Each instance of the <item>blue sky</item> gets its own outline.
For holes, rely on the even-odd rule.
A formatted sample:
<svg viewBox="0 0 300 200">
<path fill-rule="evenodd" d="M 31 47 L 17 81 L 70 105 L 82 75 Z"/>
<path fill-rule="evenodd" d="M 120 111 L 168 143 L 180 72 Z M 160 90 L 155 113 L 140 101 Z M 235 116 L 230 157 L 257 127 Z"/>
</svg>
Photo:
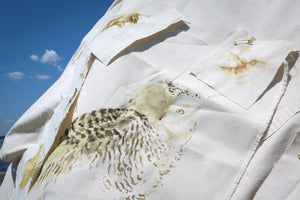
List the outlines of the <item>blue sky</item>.
<svg viewBox="0 0 300 200">
<path fill-rule="evenodd" d="M 60 77 L 66 65 L 78 47 L 82 39 L 99 19 L 103 16 L 114 0 L 42 0 L 1 0 L 0 11 L 0 135 L 5 135 L 20 116 Z"/>
</svg>

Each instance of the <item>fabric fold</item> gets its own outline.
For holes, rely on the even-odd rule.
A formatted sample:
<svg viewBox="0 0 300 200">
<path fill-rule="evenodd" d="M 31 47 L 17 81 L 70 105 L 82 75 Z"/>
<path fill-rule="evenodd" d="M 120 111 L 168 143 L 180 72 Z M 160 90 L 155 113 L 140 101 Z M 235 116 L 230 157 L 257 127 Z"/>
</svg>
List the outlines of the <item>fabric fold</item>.
<svg viewBox="0 0 300 200">
<path fill-rule="evenodd" d="M 217 47 L 217 50 L 207 57 L 192 65 L 188 71 L 196 76 L 200 80 L 209 86 L 213 88 L 223 95 L 245 108 L 248 108 L 255 103 L 260 96 L 267 88 L 275 76 L 279 68 L 291 50 L 291 46 L 289 43 L 282 41 L 272 41 L 268 42 L 264 41 L 253 41 L 253 39 L 249 39 L 246 37 L 243 41 L 238 36 L 235 40 L 232 38 L 228 41 L 236 41 L 229 45 L 225 45 Z"/>
<path fill-rule="evenodd" d="M 98 59 L 106 65 L 108 65 L 113 58 L 124 49 L 136 41 L 150 36 L 167 28 L 171 25 L 184 20 L 185 18 L 183 15 L 166 3 L 162 1 L 152 0 L 146 1 L 130 0 L 124 0 L 113 8 L 111 12 L 115 12 L 115 16 L 100 30 L 98 31 L 97 35 L 93 41 L 89 46 L 90 49 Z"/>
</svg>

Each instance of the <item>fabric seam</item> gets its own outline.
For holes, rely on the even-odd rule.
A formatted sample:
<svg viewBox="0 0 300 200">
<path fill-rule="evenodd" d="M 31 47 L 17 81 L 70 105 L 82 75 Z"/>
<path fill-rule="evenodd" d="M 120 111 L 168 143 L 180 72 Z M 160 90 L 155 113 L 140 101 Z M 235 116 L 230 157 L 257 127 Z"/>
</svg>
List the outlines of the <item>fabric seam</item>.
<svg viewBox="0 0 300 200">
<path fill-rule="evenodd" d="M 270 114 L 267 118 L 264 125 L 261 130 L 260 130 L 256 136 L 256 138 L 250 149 L 251 150 L 245 160 L 241 170 L 235 181 L 235 182 L 227 198 L 225 199 L 230 200 L 233 196 L 236 191 L 236 190 L 248 167 L 256 152 L 260 142 L 265 132 L 268 128 L 271 122 L 277 108 L 282 98 L 285 93 L 288 83 L 288 65 L 286 60 L 285 59 L 283 63 L 284 67 L 283 81 L 280 92 L 274 104 Z"/>
</svg>

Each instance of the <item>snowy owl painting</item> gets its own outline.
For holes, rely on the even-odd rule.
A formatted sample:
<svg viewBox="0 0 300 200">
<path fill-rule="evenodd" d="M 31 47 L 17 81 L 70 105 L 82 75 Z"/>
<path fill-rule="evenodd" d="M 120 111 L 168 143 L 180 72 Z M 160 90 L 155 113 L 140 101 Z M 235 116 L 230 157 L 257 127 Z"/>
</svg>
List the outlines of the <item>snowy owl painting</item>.
<svg viewBox="0 0 300 200">
<path fill-rule="evenodd" d="M 176 86 L 172 82 L 166 81 L 149 84 L 145 86 L 125 105 L 119 108 L 105 108 L 93 111 L 74 119 L 68 130 L 66 132 L 66 136 L 50 156 L 44 165 L 36 184 L 40 187 L 46 188 L 48 184 L 53 183 L 62 175 L 67 173 L 75 168 L 87 163 L 90 169 L 104 169 L 99 181 L 99 187 L 104 192 L 112 192 L 119 195 L 117 199 L 126 199 L 139 200 L 146 199 L 152 191 L 161 186 L 163 180 L 172 170 L 180 159 L 184 152 L 184 145 L 191 139 L 193 129 L 196 125 L 196 122 L 190 122 L 191 127 L 178 129 L 180 118 L 187 114 L 183 107 L 172 107 L 175 99 L 184 96 L 190 98 L 199 100 L 199 96 Z M 169 120 L 163 120 L 170 114 Z"/>
</svg>

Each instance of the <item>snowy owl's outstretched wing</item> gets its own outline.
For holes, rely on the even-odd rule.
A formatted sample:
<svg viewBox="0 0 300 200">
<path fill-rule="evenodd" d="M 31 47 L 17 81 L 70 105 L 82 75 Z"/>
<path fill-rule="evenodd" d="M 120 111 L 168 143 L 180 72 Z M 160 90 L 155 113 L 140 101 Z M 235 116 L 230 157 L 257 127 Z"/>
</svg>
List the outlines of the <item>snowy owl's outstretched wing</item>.
<svg viewBox="0 0 300 200">
<path fill-rule="evenodd" d="M 43 171 L 38 181 L 40 183 L 44 182 L 47 178 L 49 182 L 53 177 L 71 170 L 82 156 L 87 156 L 90 163 L 90 169 L 94 165 L 102 165 L 107 167 L 107 174 L 103 180 L 104 189 L 110 190 L 112 187 L 123 193 L 130 193 L 135 185 L 141 184 L 146 182 L 146 178 L 143 178 L 144 168 L 149 169 L 149 164 L 155 172 L 156 170 L 158 174 L 164 174 L 163 170 L 156 169 L 160 166 L 160 158 L 167 155 L 165 144 L 162 142 L 161 137 L 154 129 L 148 121 L 145 115 L 131 109 L 103 109 L 86 114 L 74 120 L 69 130 L 67 139 L 63 141 L 56 151 L 59 151 L 64 148 L 66 152 L 62 157 L 48 165 Z M 153 186 L 160 183 L 153 183 Z"/>
</svg>

